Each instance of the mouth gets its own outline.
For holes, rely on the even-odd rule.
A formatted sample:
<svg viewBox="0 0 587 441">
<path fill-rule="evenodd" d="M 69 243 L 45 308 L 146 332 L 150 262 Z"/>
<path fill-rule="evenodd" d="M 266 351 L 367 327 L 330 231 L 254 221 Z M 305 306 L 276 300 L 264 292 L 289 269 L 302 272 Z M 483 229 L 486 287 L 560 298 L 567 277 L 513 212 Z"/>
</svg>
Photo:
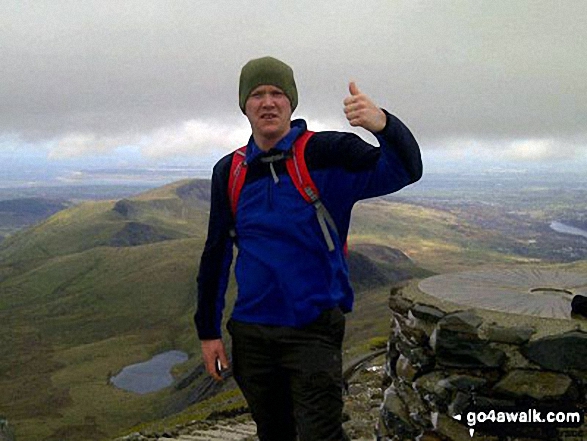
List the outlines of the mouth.
<svg viewBox="0 0 587 441">
<path fill-rule="evenodd" d="M 274 114 L 262 114 L 261 117 L 261 119 L 266 120 L 272 120 L 278 117 Z"/>
</svg>

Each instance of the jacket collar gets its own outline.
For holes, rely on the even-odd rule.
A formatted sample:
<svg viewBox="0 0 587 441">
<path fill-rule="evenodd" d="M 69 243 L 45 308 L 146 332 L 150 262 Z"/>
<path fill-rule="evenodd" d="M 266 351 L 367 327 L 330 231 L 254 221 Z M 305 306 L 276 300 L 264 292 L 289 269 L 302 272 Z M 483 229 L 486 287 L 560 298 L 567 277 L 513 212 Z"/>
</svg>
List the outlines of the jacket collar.
<svg viewBox="0 0 587 441">
<path fill-rule="evenodd" d="M 290 131 L 267 153 L 285 152 L 291 149 L 295 141 L 302 133 L 306 131 L 307 127 L 305 120 L 301 119 L 292 120 Z M 252 135 L 251 136 L 247 145 L 246 156 L 246 162 L 250 163 L 258 157 L 266 153 L 257 146 Z"/>
</svg>

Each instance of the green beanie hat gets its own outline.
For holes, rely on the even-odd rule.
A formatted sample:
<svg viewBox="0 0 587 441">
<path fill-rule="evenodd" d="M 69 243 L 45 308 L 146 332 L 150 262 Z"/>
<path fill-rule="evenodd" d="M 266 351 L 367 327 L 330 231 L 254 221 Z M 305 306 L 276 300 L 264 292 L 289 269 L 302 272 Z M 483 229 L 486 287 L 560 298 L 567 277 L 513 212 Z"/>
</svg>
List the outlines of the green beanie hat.
<svg viewBox="0 0 587 441">
<path fill-rule="evenodd" d="M 251 60 L 243 66 L 240 77 L 239 88 L 239 102 L 242 112 L 245 113 L 245 103 L 251 92 L 257 87 L 261 85 L 271 85 L 279 88 L 283 91 L 290 101 L 293 112 L 297 106 L 298 102 L 297 90 L 292 69 L 285 63 L 272 57 L 265 57 Z"/>
</svg>

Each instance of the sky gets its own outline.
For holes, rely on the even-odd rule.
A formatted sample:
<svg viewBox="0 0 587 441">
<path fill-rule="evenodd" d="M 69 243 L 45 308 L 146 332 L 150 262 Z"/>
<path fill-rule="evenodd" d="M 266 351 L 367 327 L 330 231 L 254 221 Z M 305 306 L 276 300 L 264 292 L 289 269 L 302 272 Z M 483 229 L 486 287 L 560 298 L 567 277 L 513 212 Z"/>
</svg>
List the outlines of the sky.
<svg viewBox="0 0 587 441">
<path fill-rule="evenodd" d="M 422 147 L 425 171 L 493 168 L 521 170 L 544 167 L 559 171 L 583 169 L 587 162 L 587 2 L 580 0 L 394 1 L 298 0 L 294 2 L 198 0 L 33 0 L 1 0 L 0 31 L 0 171 L 27 166 L 92 165 L 122 166 L 211 163 L 248 141 L 251 129 L 238 106 L 238 78 L 242 67 L 249 59 L 272 55 L 293 67 L 300 100 L 294 117 L 305 118 L 311 130 L 352 130 L 375 144 L 372 135 L 349 126 L 344 117 L 342 101 L 348 94 L 348 84 L 351 80 L 378 105 L 398 116 L 412 131 Z"/>
</svg>

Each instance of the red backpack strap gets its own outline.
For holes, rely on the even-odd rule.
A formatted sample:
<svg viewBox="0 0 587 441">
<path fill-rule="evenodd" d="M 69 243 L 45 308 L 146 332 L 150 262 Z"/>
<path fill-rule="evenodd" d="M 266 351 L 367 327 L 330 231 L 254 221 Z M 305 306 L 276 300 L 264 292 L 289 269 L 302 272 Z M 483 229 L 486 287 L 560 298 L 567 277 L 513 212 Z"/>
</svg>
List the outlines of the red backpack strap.
<svg viewBox="0 0 587 441">
<path fill-rule="evenodd" d="M 236 217 L 236 210 L 241 191 L 245 180 L 247 170 L 246 163 L 246 150 L 247 146 L 243 146 L 235 151 L 233 154 L 229 177 L 228 184 L 228 196 L 233 217 Z"/>
<path fill-rule="evenodd" d="M 339 235 L 336 225 L 330 214 L 319 198 L 319 192 L 309 173 L 305 159 L 305 149 L 308 141 L 315 133 L 307 130 L 297 139 L 293 146 L 293 155 L 286 162 L 288 172 L 295 186 L 304 199 L 315 207 L 318 221 L 327 244 L 329 251 L 333 251 L 335 248 L 328 226 L 334 231 L 337 236 Z M 344 247 L 346 251 L 346 242 Z"/>
<path fill-rule="evenodd" d="M 286 161 L 287 170 L 294 184 L 301 195 L 308 203 L 312 203 L 319 198 L 319 192 L 310 175 L 305 159 L 305 150 L 308 140 L 313 136 L 314 132 L 306 131 L 296 140 L 292 148 L 293 154 L 292 160 Z"/>
</svg>

